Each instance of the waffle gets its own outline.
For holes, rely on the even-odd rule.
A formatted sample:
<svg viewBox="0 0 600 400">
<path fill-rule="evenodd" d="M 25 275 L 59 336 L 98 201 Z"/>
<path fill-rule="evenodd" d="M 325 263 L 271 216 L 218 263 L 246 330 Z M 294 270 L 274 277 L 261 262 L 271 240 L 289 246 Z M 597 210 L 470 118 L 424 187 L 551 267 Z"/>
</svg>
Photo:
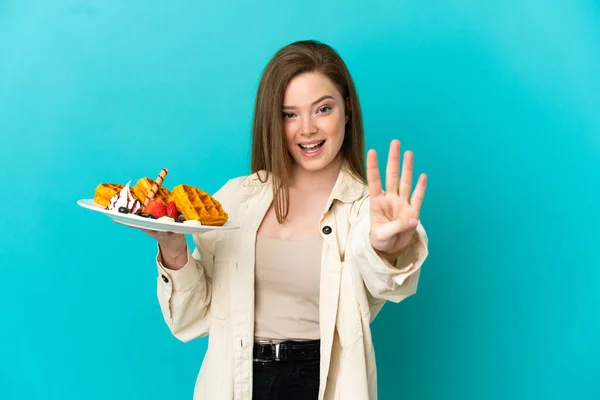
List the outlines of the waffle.
<svg viewBox="0 0 600 400">
<path fill-rule="evenodd" d="M 134 197 L 142 203 L 143 203 L 155 182 L 155 181 L 150 178 L 142 178 L 131 188 L 131 192 Z M 155 198 L 160 198 L 166 205 L 168 202 L 171 194 L 168 189 L 163 186 L 160 186 L 156 195 Z"/>
<path fill-rule="evenodd" d="M 121 191 L 125 186 L 120 184 L 106 183 L 102 183 L 97 186 L 94 193 L 94 202 L 104 207 L 108 206 L 112 197 Z"/>
<path fill-rule="evenodd" d="M 174 187 L 171 193 L 171 201 L 174 201 L 178 209 L 186 220 L 199 220 L 203 225 L 219 226 L 223 226 L 228 219 L 228 215 L 224 210 L 221 204 L 215 199 L 207 193 L 195 187 L 182 184 Z"/>
</svg>

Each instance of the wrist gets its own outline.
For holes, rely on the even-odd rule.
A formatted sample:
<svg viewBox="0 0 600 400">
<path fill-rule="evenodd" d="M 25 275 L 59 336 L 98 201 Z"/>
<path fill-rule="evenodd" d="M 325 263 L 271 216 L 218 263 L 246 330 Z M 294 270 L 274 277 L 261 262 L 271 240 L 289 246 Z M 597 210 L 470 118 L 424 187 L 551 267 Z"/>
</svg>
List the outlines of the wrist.
<svg viewBox="0 0 600 400">
<path fill-rule="evenodd" d="M 391 263 L 392 262 L 400 256 L 405 249 L 405 248 L 393 253 L 392 253 L 380 251 L 376 249 L 374 249 L 377 255 Z"/>
<path fill-rule="evenodd" d="M 184 235 L 175 235 L 174 237 L 160 238 L 164 240 L 158 240 L 158 244 L 161 252 L 165 252 L 171 254 L 175 254 L 183 252 L 187 250 L 187 243 Z"/>
<path fill-rule="evenodd" d="M 159 247 L 160 256 L 162 263 L 166 268 L 174 270 L 178 270 L 184 267 L 187 262 L 188 254 L 187 248 L 187 244 L 185 241 L 182 243 L 176 243 L 170 244 L 158 243 Z"/>
</svg>

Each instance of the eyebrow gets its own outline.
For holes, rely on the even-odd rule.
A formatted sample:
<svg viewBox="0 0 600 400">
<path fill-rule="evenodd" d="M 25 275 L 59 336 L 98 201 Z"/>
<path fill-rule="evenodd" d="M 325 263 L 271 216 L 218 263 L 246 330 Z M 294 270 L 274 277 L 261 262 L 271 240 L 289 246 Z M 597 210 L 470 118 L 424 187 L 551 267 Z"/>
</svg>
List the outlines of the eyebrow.
<svg viewBox="0 0 600 400">
<path fill-rule="evenodd" d="M 326 95 L 321 97 L 312 103 L 311 106 L 316 104 L 326 99 L 330 99 L 335 100 L 333 96 L 329 95 Z M 294 109 L 298 107 L 294 106 L 285 106 L 284 104 L 283 108 L 284 110 L 287 109 Z"/>
</svg>

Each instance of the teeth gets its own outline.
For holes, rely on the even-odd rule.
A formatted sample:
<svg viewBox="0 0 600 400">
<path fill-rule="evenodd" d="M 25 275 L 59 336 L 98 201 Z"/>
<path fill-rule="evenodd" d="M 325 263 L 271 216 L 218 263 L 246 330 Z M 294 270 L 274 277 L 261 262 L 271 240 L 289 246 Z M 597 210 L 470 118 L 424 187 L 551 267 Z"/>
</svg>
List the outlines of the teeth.
<svg viewBox="0 0 600 400">
<path fill-rule="evenodd" d="M 313 149 L 322 145 L 324 141 L 322 141 L 320 142 L 308 145 L 304 145 L 300 144 L 300 146 L 301 148 L 309 150 L 309 149 Z"/>
</svg>

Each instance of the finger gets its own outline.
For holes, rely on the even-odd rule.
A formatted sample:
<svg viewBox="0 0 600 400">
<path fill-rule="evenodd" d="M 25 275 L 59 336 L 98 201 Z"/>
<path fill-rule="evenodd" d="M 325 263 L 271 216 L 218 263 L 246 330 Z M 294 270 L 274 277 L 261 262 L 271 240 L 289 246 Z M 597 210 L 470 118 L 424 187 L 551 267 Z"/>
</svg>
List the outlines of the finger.
<svg viewBox="0 0 600 400">
<path fill-rule="evenodd" d="M 423 173 L 419 177 L 417 184 L 410 201 L 412 207 L 416 208 L 416 210 L 420 210 L 424 197 L 427 184 L 427 175 Z"/>
<path fill-rule="evenodd" d="M 413 164 L 414 160 L 414 154 L 410 151 L 406 151 L 404 155 L 403 165 L 402 170 L 402 174 L 400 180 L 400 185 L 399 194 L 402 199 L 409 200 L 412 187 Z"/>
<path fill-rule="evenodd" d="M 390 145 L 388 156 L 388 161 L 386 169 L 386 194 L 398 194 L 399 169 L 399 165 L 400 143 L 398 140 L 393 140 Z"/>
<path fill-rule="evenodd" d="M 382 186 L 381 179 L 378 166 L 377 156 L 375 150 L 370 149 L 367 155 L 367 178 L 369 191 L 371 198 L 382 194 Z"/>
<path fill-rule="evenodd" d="M 382 241 L 388 240 L 399 234 L 410 230 L 415 228 L 418 224 L 418 220 L 413 218 L 407 219 L 400 219 L 389 222 L 378 226 L 376 230 L 373 232 L 375 239 Z"/>
</svg>

